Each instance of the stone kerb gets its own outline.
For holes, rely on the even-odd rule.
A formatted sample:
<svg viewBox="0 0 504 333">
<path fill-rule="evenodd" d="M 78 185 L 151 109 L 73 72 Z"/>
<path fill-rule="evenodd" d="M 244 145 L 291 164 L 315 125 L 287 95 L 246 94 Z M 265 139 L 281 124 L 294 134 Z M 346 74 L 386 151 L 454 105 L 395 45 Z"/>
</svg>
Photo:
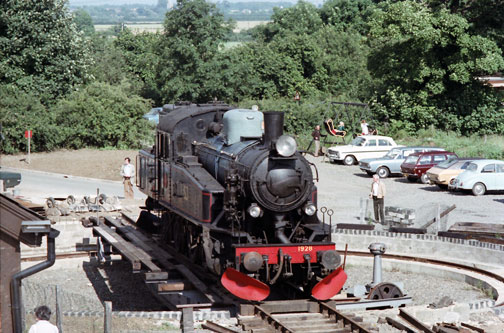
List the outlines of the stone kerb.
<svg viewBox="0 0 504 333">
<path fill-rule="evenodd" d="M 486 243 L 474 240 L 469 240 L 455 239 L 430 235 L 405 234 L 386 232 L 359 230 L 336 230 L 332 235 L 332 241 L 335 242 L 338 250 L 344 250 L 346 243 L 350 251 L 359 251 L 368 252 L 368 245 L 375 242 L 385 243 L 386 247 L 386 254 L 400 254 L 409 256 L 430 258 L 441 260 L 445 260 L 462 264 L 471 264 L 471 266 L 489 270 L 498 270 L 504 268 L 504 246 L 497 244 Z"/>
</svg>

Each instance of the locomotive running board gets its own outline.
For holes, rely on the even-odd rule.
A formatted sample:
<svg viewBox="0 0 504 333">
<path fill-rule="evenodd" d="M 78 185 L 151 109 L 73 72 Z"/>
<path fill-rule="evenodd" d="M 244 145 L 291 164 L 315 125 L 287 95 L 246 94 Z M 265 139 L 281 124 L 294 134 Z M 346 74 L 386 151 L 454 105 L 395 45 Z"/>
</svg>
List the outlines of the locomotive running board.
<svg viewBox="0 0 504 333">
<path fill-rule="evenodd" d="M 269 296 L 270 289 L 267 285 L 236 270 L 232 268 L 227 268 L 221 278 L 221 282 L 224 287 L 230 292 L 237 297 L 247 300 L 257 301 L 261 301 L 265 299 Z"/>
<path fill-rule="evenodd" d="M 312 290 L 312 296 L 318 300 L 326 300 L 332 297 L 338 293 L 342 288 L 347 279 L 347 275 L 341 266 L 340 266 L 316 285 Z"/>
</svg>

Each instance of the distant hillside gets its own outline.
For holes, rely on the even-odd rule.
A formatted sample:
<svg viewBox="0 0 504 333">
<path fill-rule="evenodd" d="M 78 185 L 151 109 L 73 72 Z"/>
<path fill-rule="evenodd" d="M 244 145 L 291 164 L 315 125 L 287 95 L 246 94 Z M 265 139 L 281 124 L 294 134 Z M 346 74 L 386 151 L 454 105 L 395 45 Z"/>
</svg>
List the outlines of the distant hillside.
<svg viewBox="0 0 504 333">
<path fill-rule="evenodd" d="M 70 7 L 71 9 L 81 8 L 88 12 L 92 18 L 94 24 L 114 24 L 126 22 L 133 23 L 143 22 L 141 23 L 153 22 L 158 23 L 163 21 L 167 10 L 175 3 L 175 0 L 167 0 L 168 6 L 160 6 L 158 0 L 115 0 L 113 5 L 101 0 L 70 0 Z M 217 7 L 224 16 L 238 21 L 268 21 L 273 13 L 273 8 L 277 7 L 282 8 L 292 7 L 295 3 L 288 1 L 268 2 L 253 1 L 247 2 L 233 2 L 225 1 L 216 3 Z"/>
</svg>

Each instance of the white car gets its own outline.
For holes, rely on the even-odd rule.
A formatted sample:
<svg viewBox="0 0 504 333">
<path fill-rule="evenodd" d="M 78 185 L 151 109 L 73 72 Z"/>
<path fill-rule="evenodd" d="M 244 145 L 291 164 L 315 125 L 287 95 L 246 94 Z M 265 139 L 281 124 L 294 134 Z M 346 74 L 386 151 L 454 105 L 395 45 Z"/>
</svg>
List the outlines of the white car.
<svg viewBox="0 0 504 333">
<path fill-rule="evenodd" d="M 470 163 L 463 172 L 450 182 L 449 189 L 462 190 L 471 190 L 474 195 L 477 196 L 483 195 L 486 191 L 493 190 L 504 190 L 504 161 L 496 160 L 475 160 Z"/>
<path fill-rule="evenodd" d="M 327 156 L 332 164 L 336 161 L 342 161 L 346 165 L 351 165 L 356 164 L 359 160 L 367 158 L 377 158 L 383 156 L 394 147 L 399 147 L 392 138 L 386 136 L 370 135 L 363 135 L 355 138 L 349 145 L 329 147 Z"/>
</svg>

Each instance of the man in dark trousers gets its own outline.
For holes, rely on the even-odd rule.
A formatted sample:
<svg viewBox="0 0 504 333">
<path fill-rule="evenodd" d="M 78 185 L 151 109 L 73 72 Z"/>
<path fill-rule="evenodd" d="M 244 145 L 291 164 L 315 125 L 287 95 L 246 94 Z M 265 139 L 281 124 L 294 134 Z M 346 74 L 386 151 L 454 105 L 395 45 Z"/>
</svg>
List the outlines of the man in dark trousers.
<svg viewBox="0 0 504 333">
<path fill-rule="evenodd" d="M 371 192 L 369 197 L 373 199 L 374 208 L 375 222 L 385 224 L 384 203 L 384 197 L 386 194 L 386 188 L 384 183 L 380 181 L 380 177 L 375 173 L 373 176 L 373 181 L 371 185 Z"/>
<path fill-rule="evenodd" d="M 320 139 L 321 135 L 320 131 L 320 127 L 321 126 L 317 125 L 312 133 L 312 136 L 314 141 L 315 147 L 314 156 L 317 157 L 320 150 Z"/>
</svg>

